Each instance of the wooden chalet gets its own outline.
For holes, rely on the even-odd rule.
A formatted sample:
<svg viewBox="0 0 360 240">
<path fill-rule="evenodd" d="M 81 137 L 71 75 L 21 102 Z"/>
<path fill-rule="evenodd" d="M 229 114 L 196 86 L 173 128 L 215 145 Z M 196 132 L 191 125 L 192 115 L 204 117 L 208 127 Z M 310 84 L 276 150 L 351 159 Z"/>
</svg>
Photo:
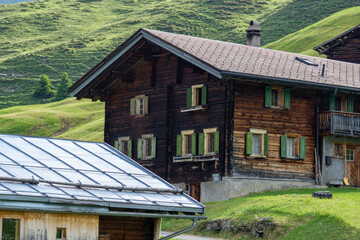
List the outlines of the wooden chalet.
<svg viewBox="0 0 360 240">
<path fill-rule="evenodd" d="M 324 54 L 330 59 L 336 60 L 356 63 L 360 63 L 360 24 L 356 26 L 333 38 L 313 48 L 320 54 Z"/>
<path fill-rule="evenodd" d="M 168 239 L 195 227 L 197 220 L 204 219 L 204 206 L 183 193 L 179 190 L 112 147 L 104 143 L 98 143 L 0 134 L 0 239 L 7 240 L 18 240 L 29 239 L 44 240 L 48 239 L 55 240 L 149 240 L 160 238 L 161 218 L 180 218 L 192 220 L 194 224 L 189 228 L 162 239 Z"/>
<path fill-rule="evenodd" d="M 250 46 L 146 29 L 140 29 L 120 46 L 87 73 L 70 88 L 71 96 L 105 101 L 105 141 L 169 181 L 184 188 L 194 197 L 203 201 L 216 200 L 238 196 L 240 189 L 253 180 L 275 181 L 275 185 L 298 182 L 313 184 L 320 173 L 320 157 L 324 159 L 322 134 L 330 137 L 326 142 L 331 148 L 343 140 L 336 137 L 340 130 L 335 125 L 347 128 L 345 135 L 353 137 L 354 127 L 348 118 L 360 119 L 359 97 L 360 83 L 359 79 L 360 65 L 355 64 Z M 261 31 L 253 20 L 248 30 L 248 38 L 260 38 Z M 260 39 L 249 39 L 248 43 L 260 43 Z M 231 180 L 230 186 L 220 184 Z M 243 181 L 238 187 L 234 182 Z M 344 163 L 345 150 L 342 157 Z M 228 191 L 236 191 L 229 195 Z"/>
</svg>

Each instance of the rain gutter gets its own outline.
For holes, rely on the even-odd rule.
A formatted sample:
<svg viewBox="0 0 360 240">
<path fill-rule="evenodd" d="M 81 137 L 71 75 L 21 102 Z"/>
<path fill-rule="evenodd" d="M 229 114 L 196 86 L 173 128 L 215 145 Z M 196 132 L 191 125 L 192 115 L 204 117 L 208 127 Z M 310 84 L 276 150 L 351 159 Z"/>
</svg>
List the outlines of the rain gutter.
<svg viewBox="0 0 360 240">
<path fill-rule="evenodd" d="M 162 238 L 158 239 L 161 240 L 167 240 L 182 234 L 187 232 L 195 228 L 197 224 L 197 219 L 194 219 L 192 220 L 193 222 L 192 226 L 191 226 L 187 228 L 171 234 Z"/>
<path fill-rule="evenodd" d="M 224 77 L 243 77 L 251 79 L 256 79 L 267 80 L 272 82 L 285 83 L 295 85 L 293 84 L 298 84 L 311 87 L 315 87 L 323 89 L 331 90 L 336 89 L 342 90 L 348 92 L 353 92 L 351 93 L 357 92 L 357 94 L 360 94 L 360 89 L 358 88 L 354 88 L 337 85 L 331 85 L 320 83 L 311 82 L 307 82 L 299 80 L 289 79 L 274 77 L 251 74 L 226 71 L 221 71 L 221 74 L 224 80 Z"/>
</svg>

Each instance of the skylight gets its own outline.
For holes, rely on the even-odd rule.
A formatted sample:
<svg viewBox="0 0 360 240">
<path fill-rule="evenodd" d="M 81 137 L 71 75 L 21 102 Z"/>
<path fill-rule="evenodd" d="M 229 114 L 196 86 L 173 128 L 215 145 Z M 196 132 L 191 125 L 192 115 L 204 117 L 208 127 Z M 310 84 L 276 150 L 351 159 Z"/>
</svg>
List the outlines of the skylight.
<svg viewBox="0 0 360 240">
<path fill-rule="evenodd" d="M 315 66 L 317 67 L 319 65 L 305 58 L 302 58 L 296 57 L 295 60 L 299 61 L 308 65 Z"/>
</svg>

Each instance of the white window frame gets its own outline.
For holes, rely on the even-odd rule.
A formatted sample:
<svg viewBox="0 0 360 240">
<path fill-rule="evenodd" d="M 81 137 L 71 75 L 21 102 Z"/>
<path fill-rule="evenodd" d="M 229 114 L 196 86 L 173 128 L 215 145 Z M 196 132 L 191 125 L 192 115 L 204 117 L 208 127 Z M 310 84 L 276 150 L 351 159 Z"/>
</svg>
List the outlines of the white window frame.
<svg viewBox="0 0 360 240">
<path fill-rule="evenodd" d="M 214 152 L 209 152 L 209 134 L 213 134 L 217 131 L 217 127 L 213 128 L 203 129 L 204 135 L 204 155 L 214 155 Z M 215 148 L 215 138 L 214 140 L 214 150 Z"/>
<path fill-rule="evenodd" d="M 128 153 L 126 153 L 122 152 L 124 142 L 126 142 L 127 145 L 130 140 L 131 140 L 129 136 L 124 136 L 126 137 L 120 137 L 118 138 L 119 148 L 118 150 L 126 155 L 128 155 Z M 129 152 L 129 149 L 128 150 Z"/>
<path fill-rule="evenodd" d="M 151 154 L 152 145 L 150 145 L 150 155 L 146 155 L 146 149 L 147 145 L 146 144 L 147 140 L 150 140 L 150 144 L 152 144 L 152 139 L 154 136 L 154 134 L 145 134 L 141 136 L 142 142 L 142 154 L 143 158 L 141 159 L 153 159 L 153 158 Z"/>
<path fill-rule="evenodd" d="M 263 157 L 267 157 L 264 154 L 264 136 L 267 132 L 267 130 L 259 129 L 257 129 L 251 128 L 250 131 L 254 136 L 254 134 L 256 135 L 260 135 L 261 145 L 261 154 L 255 154 L 252 150 L 252 155 L 251 153 L 250 157 L 256 157 L 254 158 Z"/>
<path fill-rule="evenodd" d="M 198 84 L 200 85 L 193 85 L 191 86 L 192 92 L 192 102 L 191 106 L 193 107 L 202 105 L 201 104 L 201 99 L 199 97 L 199 102 L 200 104 L 197 104 L 197 98 L 198 98 L 197 94 L 197 90 L 200 89 L 201 92 L 202 87 L 205 85 L 201 84 Z"/>
<path fill-rule="evenodd" d="M 192 137 L 192 135 L 194 132 L 194 130 L 183 130 L 182 132 L 181 130 L 182 140 L 182 156 L 192 156 L 191 151 L 190 153 L 186 153 L 186 147 L 187 145 L 186 136 L 188 136 Z"/>
</svg>

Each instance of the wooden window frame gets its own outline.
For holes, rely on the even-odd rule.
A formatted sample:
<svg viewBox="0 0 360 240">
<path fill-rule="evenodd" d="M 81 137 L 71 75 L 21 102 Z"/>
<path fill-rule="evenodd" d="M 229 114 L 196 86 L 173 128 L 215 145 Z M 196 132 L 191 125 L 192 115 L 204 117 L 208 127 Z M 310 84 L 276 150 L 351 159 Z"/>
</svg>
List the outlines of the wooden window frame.
<svg viewBox="0 0 360 240">
<path fill-rule="evenodd" d="M 347 145 L 345 151 L 345 161 L 350 162 L 355 162 L 355 161 L 356 155 L 355 157 L 356 152 L 355 149 L 356 151 L 356 146 L 351 145 Z M 348 150 L 352 150 L 353 154 L 352 153 L 353 158 L 352 160 L 348 160 L 347 156 L 348 154 L 347 155 Z"/>
<path fill-rule="evenodd" d="M 119 137 L 118 140 L 118 150 L 124 154 L 130 157 L 131 159 L 132 155 L 132 141 L 130 137 L 128 136 L 124 136 L 126 137 Z M 123 152 L 124 143 L 125 144 L 127 144 L 127 148 L 128 152 L 126 153 Z M 128 146 L 130 145 L 131 147 Z"/>
<path fill-rule="evenodd" d="M 61 228 L 56 228 L 56 240 L 66 240 L 67 239 L 66 236 L 66 228 L 60 227 Z M 59 238 L 57 237 L 58 231 L 59 230 L 61 230 L 61 235 L 63 235 Z"/>
<path fill-rule="evenodd" d="M 148 114 L 148 109 L 149 101 L 148 96 L 144 95 L 139 95 L 137 96 L 136 96 L 130 100 L 130 114 L 134 116 L 135 116 L 135 118 L 141 117 L 145 117 L 146 114 Z M 140 101 L 142 101 L 143 106 L 142 107 L 141 109 L 140 105 Z"/>
<path fill-rule="evenodd" d="M 17 218 L 9 217 L 3 217 L 1 221 L 1 238 L 2 240 L 4 236 L 3 235 L 4 220 L 7 219 L 12 220 L 16 220 L 17 224 L 17 226 L 15 226 L 16 230 L 15 230 L 16 232 L 14 238 L 15 236 L 15 240 L 19 240 L 22 239 L 21 229 L 22 227 L 22 223 L 21 219 Z"/>
<path fill-rule="evenodd" d="M 293 133 L 285 133 L 285 134 L 287 137 L 287 139 L 292 138 L 294 139 L 294 144 L 295 152 L 294 150 L 295 156 L 291 156 L 287 155 L 287 158 L 290 159 L 299 159 L 300 157 L 300 140 L 301 134 Z M 285 143 L 288 144 L 288 143 L 289 142 Z"/>
<path fill-rule="evenodd" d="M 185 156 L 192 156 L 192 155 L 191 151 L 190 153 L 186 153 L 187 145 L 188 145 L 187 140 L 187 136 L 193 137 L 192 136 L 193 133 L 194 135 L 194 130 L 183 130 L 185 131 L 181 131 L 182 141 L 182 154 L 183 158 Z"/>
<path fill-rule="evenodd" d="M 198 91 L 202 91 L 201 90 L 204 85 L 202 84 L 198 84 L 200 85 L 192 85 L 191 88 L 192 91 L 191 106 L 194 107 L 202 105 L 201 102 L 200 94 L 198 94 Z"/>
<path fill-rule="evenodd" d="M 346 145 L 344 143 L 334 142 L 333 145 L 333 157 L 338 158 L 344 159 L 345 157 L 346 151 L 345 147 L 346 149 Z M 340 150 L 342 154 L 342 156 L 340 155 L 336 155 L 335 148 L 336 145 L 340 145 Z"/>
<path fill-rule="evenodd" d="M 153 159 L 155 157 L 153 156 L 152 155 L 152 151 L 151 153 L 153 146 L 152 147 L 153 142 L 154 134 L 145 134 L 141 136 L 142 142 L 142 159 L 145 160 Z M 149 147 L 148 148 L 148 143 L 150 140 L 150 155 L 145 153 L 148 153 L 148 151 L 147 151 Z"/>
<path fill-rule="evenodd" d="M 248 156 L 251 158 L 266 158 L 266 155 L 264 153 L 264 148 L 265 150 L 264 143 L 264 136 L 267 132 L 267 130 L 260 129 L 256 129 L 252 128 L 248 131 L 251 133 L 256 135 L 260 135 L 260 142 L 261 140 L 260 146 L 261 150 L 260 148 L 261 153 L 260 155 L 256 154 L 255 155 L 253 151 L 252 150 L 252 154 Z M 252 140 L 253 142 L 253 139 Z"/>
<path fill-rule="evenodd" d="M 284 107 L 284 87 L 274 86 L 272 86 L 271 89 L 271 108 L 275 108 L 275 109 L 279 108 L 283 109 Z M 273 95 L 272 91 L 275 90 L 279 91 L 278 92 L 278 105 L 276 106 L 272 105 L 272 101 Z"/>
<path fill-rule="evenodd" d="M 203 129 L 204 135 L 204 155 L 215 155 L 215 132 L 219 131 L 218 130 L 216 126 L 215 128 L 213 128 Z M 214 147 L 213 145 L 214 150 L 213 152 L 209 152 L 209 136 L 210 134 L 214 134 Z"/>
</svg>

